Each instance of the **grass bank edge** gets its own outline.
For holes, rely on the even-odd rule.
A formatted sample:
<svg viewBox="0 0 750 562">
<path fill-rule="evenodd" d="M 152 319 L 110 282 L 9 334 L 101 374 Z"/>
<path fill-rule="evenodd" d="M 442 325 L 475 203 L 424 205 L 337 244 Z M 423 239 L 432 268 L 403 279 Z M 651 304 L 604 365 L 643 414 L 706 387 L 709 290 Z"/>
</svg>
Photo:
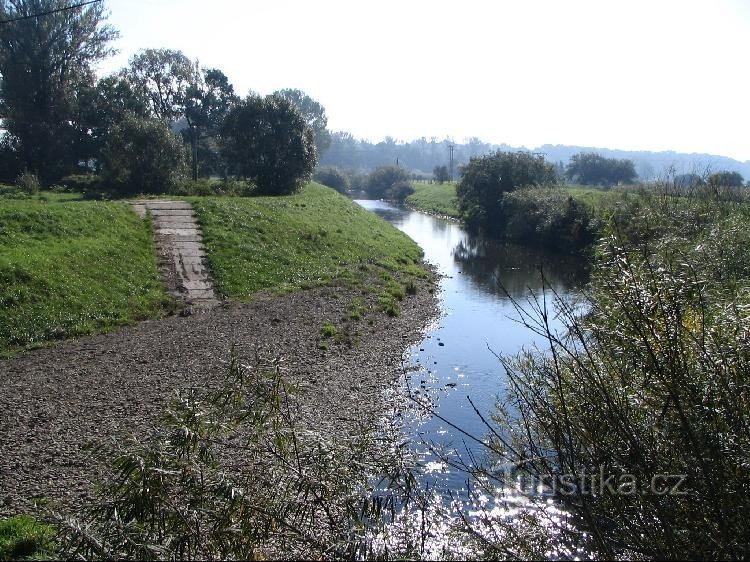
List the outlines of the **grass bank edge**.
<svg viewBox="0 0 750 562">
<path fill-rule="evenodd" d="M 423 253 L 416 243 L 387 222 L 331 189 L 311 182 L 298 193 L 283 197 L 228 198 L 224 197 L 187 197 L 194 207 L 203 232 L 209 262 L 219 292 L 225 297 L 246 302 L 260 293 L 282 294 L 315 287 L 341 284 L 360 287 L 365 291 L 378 294 L 384 311 L 389 314 L 398 314 L 398 302 L 414 291 L 416 279 L 429 279 L 432 275 L 422 262 Z"/>
</svg>

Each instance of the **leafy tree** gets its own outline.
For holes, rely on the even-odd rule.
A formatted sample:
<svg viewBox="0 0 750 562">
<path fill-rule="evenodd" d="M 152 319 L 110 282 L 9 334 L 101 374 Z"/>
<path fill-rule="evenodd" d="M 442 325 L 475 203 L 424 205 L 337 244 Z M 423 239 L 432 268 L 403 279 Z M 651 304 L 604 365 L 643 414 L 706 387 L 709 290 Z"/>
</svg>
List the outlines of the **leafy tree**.
<svg viewBox="0 0 750 562">
<path fill-rule="evenodd" d="M 316 163 L 316 155 L 313 133 L 296 107 L 286 99 L 275 95 L 263 97 L 250 95 L 230 109 L 220 131 L 223 156 L 230 174 L 254 181 L 260 193 L 276 195 L 289 194 L 299 189 L 304 182 L 309 180 Z"/>
<path fill-rule="evenodd" d="M 167 124 L 160 120 L 152 119 L 145 119 L 130 115 L 114 128 L 108 136 L 104 152 L 104 173 L 107 180 L 121 193 L 165 193 L 170 191 L 184 171 L 184 153 L 182 140 L 172 132 Z"/>
<path fill-rule="evenodd" d="M 87 126 L 88 134 L 80 140 L 81 145 L 79 151 L 94 159 L 99 166 L 101 159 L 107 136 L 117 124 L 121 123 L 126 117 L 132 115 L 145 118 L 150 114 L 149 103 L 144 92 L 138 88 L 122 74 L 116 74 L 100 79 L 95 85 L 83 88 L 78 92 L 80 120 Z"/>
<path fill-rule="evenodd" d="M 368 177 L 365 185 L 365 189 L 370 196 L 376 198 L 384 198 L 388 189 L 396 183 L 409 180 L 409 175 L 405 168 L 398 166 L 381 166 L 374 170 Z"/>
<path fill-rule="evenodd" d="M 739 187 L 743 186 L 744 180 L 743 176 L 739 173 L 735 171 L 722 171 L 709 175 L 708 184 L 713 187 Z"/>
<path fill-rule="evenodd" d="M 194 80 L 187 88 L 185 96 L 185 109 L 184 114 L 188 127 L 186 131 L 186 135 L 191 145 L 192 165 L 192 174 L 193 180 L 197 180 L 199 154 L 198 145 L 201 140 L 207 137 L 216 135 L 231 106 L 236 100 L 233 87 L 224 73 L 217 69 L 200 69 L 194 76 Z"/>
<path fill-rule="evenodd" d="M 415 192 L 414 188 L 409 181 L 400 180 L 391 185 L 385 192 L 385 198 L 393 201 L 402 202 L 408 197 Z"/>
<path fill-rule="evenodd" d="M 441 184 L 446 182 L 450 180 L 450 174 L 447 166 L 443 165 L 436 166 L 433 170 L 433 175 L 436 181 Z"/>
<path fill-rule="evenodd" d="M 497 233 L 502 232 L 506 218 L 501 203 L 503 194 L 522 187 L 555 183 L 555 168 L 546 161 L 543 155 L 525 152 L 499 152 L 472 159 L 463 169 L 463 176 L 457 187 L 457 197 L 462 218 L 468 226 L 485 228 L 491 232 Z"/>
<path fill-rule="evenodd" d="M 149 104 L 151 115 L 169 123 L 176 120 L 184 115 L 187 98 L 188 88 L 197 81 L 196 75 L 198 71 L 195 64 L 190 61 L 181 51 L 168 49 L 146 49 L 131 58 L 129 67 L 126 71 L 127 77 L 146 94 Z"/>
<path fill-rule="evenodd" d="M 622 183 L 633 183 L 637 177 L 634 164 L 632 160 L 625 159 L 607 158 L 592 152 L 587 153 L 583 152 L 572 156 L 570 162 L 566 168 L 566 176 L 570 180 L 583 185 L 612 185 Z"/>
<path fill-rule="evenodd" d="M 324 106 L 310 97 L 302 91 L 298 89 L 283 89 L 274 92 L 274 95 L 280 96 L 293 104 L 298 108 L 313 132 L 317 154 L 320 156 L 328 149 L 331 144 L 331 135 L 327 128 L 327 119 Z"/>
<path fill-rule="evenodd" d="M 324 185 L 332 188 L 341 193 L 346 193 L 350 188 L 350 181 L 347 175 L 342 172 L 339 168 L 333 167 L 324 167 L 316 170 L 313 177 L 316 181 Z"/>
<path fill-rule="evenodd" d="M 81 138 L 88 129 L 79 122 L 77 92 L 94 83 L 92 65 L 113 53 L 108 44 L 118 35 L 113 28 L 104 24 L 105 17 L 104 6 L 100 3 L 68 9 L 70 3 L 65 0 L 0 0 L 0 20 L 20 19 L 0 24 L 0 95 L 3 126 L 14 140 L 24 167 L 39 174 L 45 182 L 54 180 L 72 169 L 80 155 L 75 152 Z M 52 12 L 40 17 L 30 17 L 37 14 Z"/>
</svg>

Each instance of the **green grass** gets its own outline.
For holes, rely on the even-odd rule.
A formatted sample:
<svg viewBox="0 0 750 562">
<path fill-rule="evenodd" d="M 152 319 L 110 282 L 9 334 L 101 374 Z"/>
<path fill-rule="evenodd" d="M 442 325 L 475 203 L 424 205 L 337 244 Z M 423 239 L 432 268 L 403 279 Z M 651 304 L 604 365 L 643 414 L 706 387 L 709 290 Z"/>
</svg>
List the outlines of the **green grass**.
<svg viewBox="0 0 750 562">
<path fill-rule="evenodd" d="M 458 205 L 456 197 L 456 182 L 447 182 L 443 184 L 429 184 L 416 182 L 412 184 L 416 192 L 407 198 L 407 203 L 413 207 L 430 213 L 448 216 L 456 218 L 460 216 L 458 210 Z"/>
<path fill-rule="evenodd" d="M 75 195 L 46 192 L 34 197 L 10 195 L 0 200 L 0 354 L 5 355 L 54 340 L 105 331 L 115 327 L 162 315 L 170 303 L 158 275 L 150 225 L 138 218 L 125 201 L 86 201 Z M 360 285 L 381 297 L 383 311 L 397 313 L 396 301 L 416 277 L 425 277 L 419 246 L 392 226 L 330 189 L 310 183 L 300 193 L 285 197 L 191 197 L 204 232 L 210 262 L 219 291 L 228 298 L 249 301 L 258 290 L 279 293 L 334 283 Z"/>
<path fill-rule="evenodd" d="M 331 321 L 326 321 L 321 328 L 320 333 L 323 338 L 329 338 L 337 335 L 338 331 L 335 325 L 330 322 Z"/>
<path fill-rule="evenodd" d="M 611 206 L 620 193 L 616 190 L 610 190 L 601 188 L 571 184 L 567 184 L 562 187 L 571 194 L 572 198 L 584 203 L 594 210 L 599 211 Z"/>
<path fill-rule="evenodd" d="M 55 547 L 54 541 L 56 534 L 54 527 L 28 516 L 20 515 L 0 521 L 0 560 L 46 560 L 54 557 Z"/>
<path fill-rule="evenodd" d="M 150 226 L 135 215 L 125 202 L 82 201 L 69 194 L 44 193 L 39 196 L 17 200 L 7 199 L 0 200 L 0 352 L 57 339 L 105 331 L 117 326 L 160 315 L 168 300 L 158 276 Z"/>
<path fill-rule="evenodd" d="M 305 288 L 336 283 L 360 284 L 369 288 L 371 282 L 385 292 L 393 291 L 377 274 L 386 271 L 394 283 L 406 282 L 414 276 L 426 276 L 421 263 L 422 251 L 415 242 L 383 220 L 331 189 L 311 182 L 295 195 L 280 197 L 223 198 L 219 197 L 191 198 L 202 228 L 212 270 L 219 292 L 230 298 L 247 301 L 258 291 L 283 293 Z"/>
</svg>

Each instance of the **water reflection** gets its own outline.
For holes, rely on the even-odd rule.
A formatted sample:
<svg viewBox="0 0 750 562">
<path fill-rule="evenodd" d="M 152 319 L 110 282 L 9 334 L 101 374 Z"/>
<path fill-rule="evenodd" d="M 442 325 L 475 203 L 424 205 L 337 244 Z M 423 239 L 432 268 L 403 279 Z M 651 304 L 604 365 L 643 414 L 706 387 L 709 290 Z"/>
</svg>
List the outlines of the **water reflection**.
<svg viewBox="0 0 750 562">
<path fill-rule="evenodd" d="M 574 257 L 545 253 L 541 251 L 515 244 L 504 243 L 477 235 L 467 235 L 466 239 L 460 241 L 453 250 L 453 257 L 462 275 L 468 275 L 478 288 L 496 295 L 505 295 L 506 290 L 512 298 L 521 299 L 528 295 L 529 289 L 540 290 L 543 277 L 552 286 L 567 291 L 582 286 L 587 280 L 587 272 Z"/>
<path fill-rule="evenodd" d="M 519 323 L 511 298 L 523 303 L 531 290 L 539 294 L 545 285 L 564 298 L 575 296 L 588 278 L 582 263 L 571 257 L 546 253 L 468 233 L 457 223 L 394 206 L 381 201 L 359 200 L 359 204 L 383 217 L 412 238 L 422 247 L 427 261 L 435 265 L 442 276 L 440 296 L 443 314 L 421 342 L 410 350 L 408 356 L 411 373 L 409 382 L 414 395 L 451 423 L 475 435 L 483 436 L 486 429 L 466 397 L 489 419 L 497 399 L 503 393 L 505 374 L 494 353 L 514 354 L 523 347 L 544 343 Z M 429 450 L 430 446 L 455 447 L 464 460 L 485 452 L 473 442 L 465 442 L 455 428 L 435 417 L 421 415 L 417 407 L 411 417 L 403 416 L 403 428 L 423 462 L 423 482 L 459 493 L 465 488 L 466 474 L 446 466 Z"/>
</svg>

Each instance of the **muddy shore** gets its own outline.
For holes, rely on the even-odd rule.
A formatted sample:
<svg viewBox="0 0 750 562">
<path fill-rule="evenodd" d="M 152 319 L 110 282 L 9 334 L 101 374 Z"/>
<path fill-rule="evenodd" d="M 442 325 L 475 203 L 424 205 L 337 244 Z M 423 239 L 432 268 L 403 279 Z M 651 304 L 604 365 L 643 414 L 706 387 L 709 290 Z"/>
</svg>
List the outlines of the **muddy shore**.
<svg viewBox="0 0 750 562">
<path fill-rule="evenodd" d="M 230 303 L 200 314 L 143 322 L 116 332 L 68 341 L 0 362 L 0 515 L 37 512 L 42 505 L 73 514 L 92 497 L 93 486 L 104 470 L 83 447 L 116 436 L 132 433 L 143 435 L 156 429 L 159 415 L 175 389 L 216 385 L 223 377 L 233 343 L 240 358 L 280 358 L 284 377 L 302 388 L 299 400 L 302 420 L 321 431 L 355 432 L 362 422 L 374 422 L 384 411 L 383 390 L 400 376 L 403 351 L 417 340 L 438 311 L 435 278 L 421 283 L 416 294 L 402 300 L 400 316 L 390 317 L 379 310 L 376 296 L 356 288 L 324 287 L 282 296 L 261 296 L 249 304 Z M 321 335 L 321 326 L 327 321 L 348 332 L 355 344 Z M 348 319 L 353 300 L 364 299 L 368 311 L 359 319 Z"/>
</svg>

